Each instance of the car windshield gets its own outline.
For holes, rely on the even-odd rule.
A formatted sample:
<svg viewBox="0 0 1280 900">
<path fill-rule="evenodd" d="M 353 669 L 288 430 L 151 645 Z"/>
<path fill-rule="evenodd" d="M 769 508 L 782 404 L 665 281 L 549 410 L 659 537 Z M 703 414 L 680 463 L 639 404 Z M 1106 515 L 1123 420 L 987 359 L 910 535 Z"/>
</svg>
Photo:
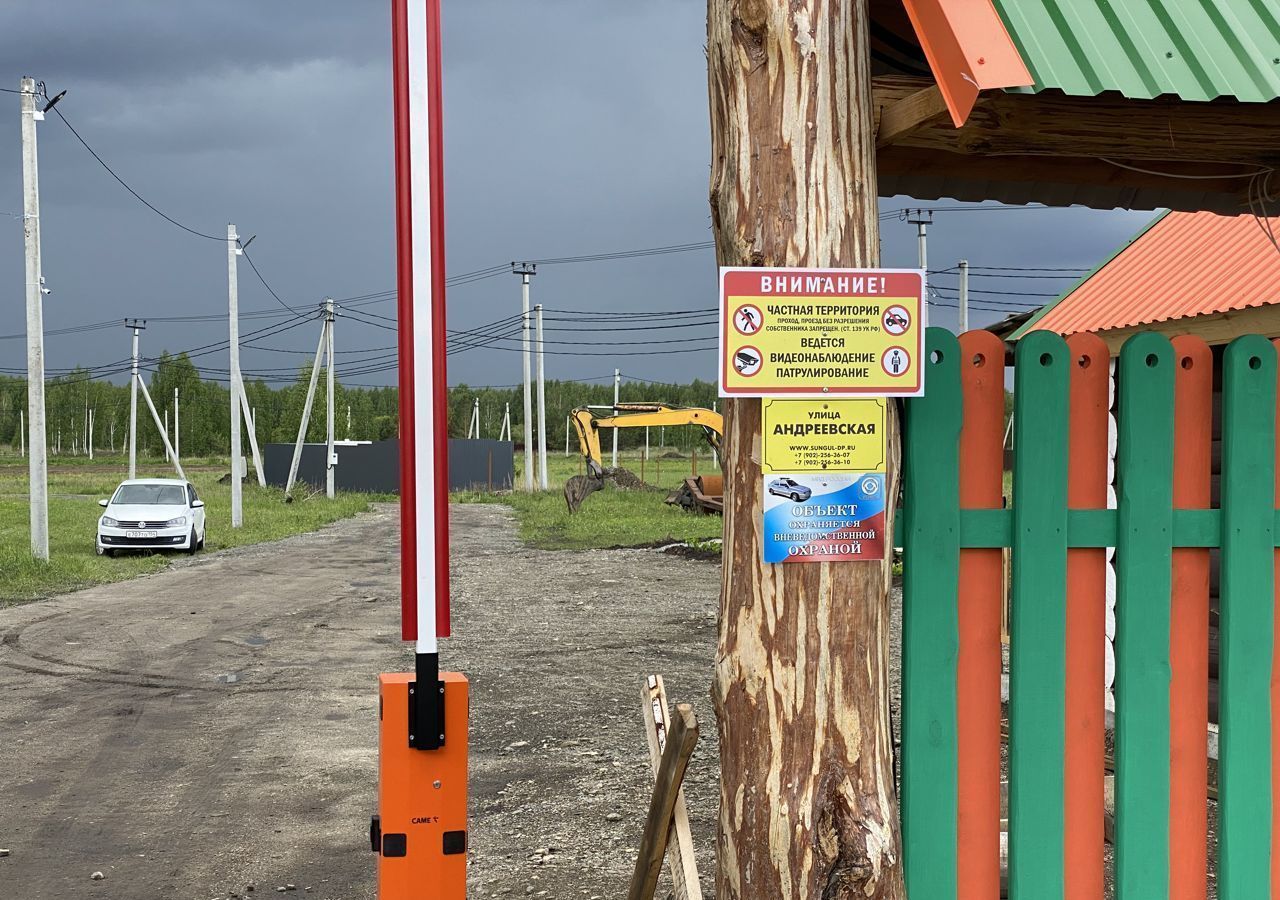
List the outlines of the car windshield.
<svg viewBox="0 0 1280 900">
<path fill-rule="evenodd" d="M 114 504 L 131 505 L 185 505 L 185 491 L 181 485 L 148 484 L 128 484 L 120 486 L 113 500 Z"/>
</svg>

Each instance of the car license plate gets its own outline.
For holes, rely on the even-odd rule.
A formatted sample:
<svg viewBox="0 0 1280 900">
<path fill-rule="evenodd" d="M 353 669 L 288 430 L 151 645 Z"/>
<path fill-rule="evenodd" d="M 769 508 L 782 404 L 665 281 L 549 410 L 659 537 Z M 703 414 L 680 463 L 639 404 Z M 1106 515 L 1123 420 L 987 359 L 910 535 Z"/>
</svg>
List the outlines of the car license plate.
<svg viewBox="0 0 1280 900">
<path fill-rule="evenodd" d="M 157 531 L 153 530 L 131 530 L 126 532 L 126 537 L 132 539 L 153 539 L 157 537 Z"/>
</svg>

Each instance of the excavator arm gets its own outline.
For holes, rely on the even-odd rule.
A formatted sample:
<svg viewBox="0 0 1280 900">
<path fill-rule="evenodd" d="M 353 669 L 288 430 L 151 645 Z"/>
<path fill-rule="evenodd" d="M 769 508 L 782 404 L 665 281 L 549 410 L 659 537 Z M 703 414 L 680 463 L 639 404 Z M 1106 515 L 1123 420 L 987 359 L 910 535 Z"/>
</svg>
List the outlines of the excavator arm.
<svg viewBox="0 0 1280 900">
<path fill-rule="evenodd" d="M 708 444 L 718 452 L 720 448 L 723 429 L 723 417 L 717 412 L 701 408 L 672 407 L 656 403 L 626 403 L 615 406 L 613 416 L 596 416 L 589 407 L 580 407 L 573 410 L 570 416 L 575 428 L 588 473 L 584 483 L 579 475 L 565 484 L 566 501 L 571 512 L 576 511 L 586 495 L 602 486 L 604 474 L 599 433 L 601 429 L 693 425 L 701 426 Z"/>
</svg>

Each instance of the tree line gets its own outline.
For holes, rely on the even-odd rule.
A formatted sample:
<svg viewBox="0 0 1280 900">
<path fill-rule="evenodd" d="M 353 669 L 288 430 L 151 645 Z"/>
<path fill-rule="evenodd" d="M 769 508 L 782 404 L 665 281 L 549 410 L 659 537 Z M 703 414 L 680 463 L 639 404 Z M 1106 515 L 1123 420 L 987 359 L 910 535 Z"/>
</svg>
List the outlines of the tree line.
<svg viewBox="0 0 1280 900">
<path fill-rule="evenodd" d="M 96 451 L 123 452 L 127 446 L 130 399 L 129 384 L 96 379 L 86 367 L 46 380 L 46 431 L 50 454 L 84 454 L 89 410 L 93 410 L 93 443 Z M 229 448 L 230 392 L 224 380 L 204 377 L 187 355 L 162 354 L 144 380 L 161 419 L 168 413 L 171 438 L 173 433 L 175 387 L 178 393 L 179 446 L 182 457 L 226 456 Z M 398 434 L 398 390 L 394 387 L 346 387 L 335 371 L 335 436 L 340 440 L 382 440 Z M 521 386 L 473 387 L 461 383 L 448 389 L 450 437 L 465 438 L 476 399 L 480 401 L 480 437 L 497 438 L 509 403 L 513 439 L 519 446 L 523 441 L 523 392 Z M 311 370 L 303 365 L 292 383 L 274 387 L 261 380 L 245 381 L 245 391 L 254 414 L 254 428 L 260 443 L 291 443 L 296 439 Z M 570 410 L 580 405 L 612 403 L 613 384 L 550 380 L 545 385 L 548 448 L 564 447 Z M 620 390 L 621 401 L 659 401 L 678 406 L 711 407 L 716 401 L 716 385 L 697 379 L 689 384 L 623 383 Z M 16 449 L 22 441 L 19 433 L 27 406 L 26 379 L 0 375 L 0 443 Z M 163 456 L 163 441 L 140 391 L 138 399 L 138 453 L 154 457 Z M 325 438 L 325 381 L 321 372 L 306 440 L 321 443 Z M 665 445 L 687 449 L 702 441 L 696 429 L 667 429 Z M 620 431 L 620 445 L 630 448 L 644 445 L 644 431 L 637 429 Z M 569 433 L 571 448 L 577 440 Z"/>
</svg>

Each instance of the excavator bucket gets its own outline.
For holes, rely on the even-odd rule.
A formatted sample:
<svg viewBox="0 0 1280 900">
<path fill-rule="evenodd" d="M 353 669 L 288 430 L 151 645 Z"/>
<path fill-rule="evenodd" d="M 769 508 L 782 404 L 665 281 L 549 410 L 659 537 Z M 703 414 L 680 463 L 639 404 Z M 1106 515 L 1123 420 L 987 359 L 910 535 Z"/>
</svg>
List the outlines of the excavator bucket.
<svg viewBox="0 0 1280 900">
<path fill-rule="evenodd" d="M 664 500 L 667 504 L 679 506 L 688 511 L 704 514 L 723 514 L 723 477 L 718 475 L 689 476 Z"/>
<path fill-rule="evenodd" d="M 575 475 L 567 480 L 564 489 L 564 496 L 570 514 L 576 513 L 585 499 L 591 493 L 603 489 L 603 478 L 598 478 L 582 475 Z"/>
</svg>

